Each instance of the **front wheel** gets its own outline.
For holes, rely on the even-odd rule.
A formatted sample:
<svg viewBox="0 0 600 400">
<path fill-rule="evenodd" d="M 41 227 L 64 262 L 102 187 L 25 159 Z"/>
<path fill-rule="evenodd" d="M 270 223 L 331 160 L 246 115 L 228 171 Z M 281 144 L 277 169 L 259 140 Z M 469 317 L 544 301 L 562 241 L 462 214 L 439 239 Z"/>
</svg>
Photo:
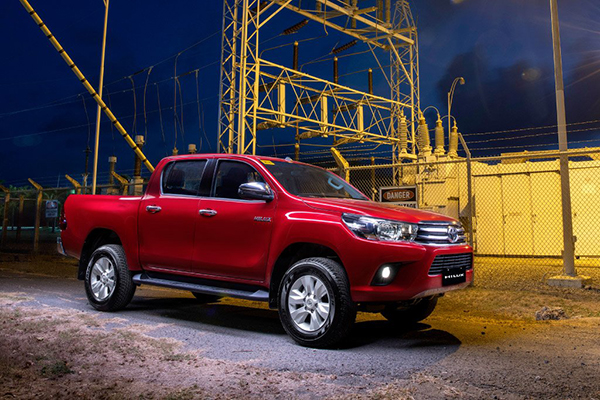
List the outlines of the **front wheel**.
<svg viewBox="0 0 600 400">
<path fill-rule="evenodd" d="M 295 263 L 286 273 L 282 280 L 278 293 L 279 313 L 282 324 L 287 333 L 299 344 L 307 347 L 324 348 L 333 346 L 341 342 L 347 337 L 356 318 L 356 305 L 351 299 L 349 283 L 344 270 L 340 264 L 327 258 L 308 258 Z"/>
<path fill-rule="evenodd" d="M 396 324 L 410 325 L 415 324 L 425 319 L 432 314 L 437 304 L 438 297 L 422 298 L 416 303 L 407 307 L 398 307 L 397 305 L 389 306 L 382 312 L 382 315 L 389 321 Z"/>
<path fill-rule="evenodd" d="M 85 280 L 85 290 L 90 304 L 96 309 L 102 311 L 116 311 L 125 308 L 132 298 L 135 291 L 136 287 L 132 280 L 123 248 L 119 245 L 110 244 L 102 246 L 95 250 L 92 255 L 86 271 Z"/>
</svg>

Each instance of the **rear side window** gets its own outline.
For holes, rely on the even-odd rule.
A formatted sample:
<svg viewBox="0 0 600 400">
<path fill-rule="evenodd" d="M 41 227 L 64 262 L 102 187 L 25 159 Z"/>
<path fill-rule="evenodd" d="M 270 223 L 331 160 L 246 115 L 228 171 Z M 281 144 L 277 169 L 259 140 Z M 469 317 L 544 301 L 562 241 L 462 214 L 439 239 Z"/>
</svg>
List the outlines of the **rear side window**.
<svg viewBox="0 0 600 400">
<path fill-rule="evenodd" d="M 236 199 L 241 199 L 238 194 L 239 186 L 244 183 L 255 182 L 264 182 L 264 180 L 260 174 L 252 167 L 246 163 L 234 161 L 220 161 L 218 164 L 217 171 L 215 177 L 215 184 L 214 197 Z"/>
<path fill-rule="evenodd" d="M 167 165 L 163 172 L 162 181 L 162 193 L 167 194 L 199 196 L 200 185 L 204 169 L 207 162 L 206 160 L 194 160 L 192 161 L 183 161 L 173 162 Z"/>
</svg>

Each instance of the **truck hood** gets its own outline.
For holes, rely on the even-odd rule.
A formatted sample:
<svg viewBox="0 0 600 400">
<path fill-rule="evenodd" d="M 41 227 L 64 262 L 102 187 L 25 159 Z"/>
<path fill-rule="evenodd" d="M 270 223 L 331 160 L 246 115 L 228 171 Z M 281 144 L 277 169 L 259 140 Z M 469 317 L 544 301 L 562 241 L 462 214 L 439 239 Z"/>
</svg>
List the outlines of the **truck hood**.
<svg viewBox="0 0 600 400">
<path fill-rule="evenodd" d="M 385 219 L 416 223 L 423 221 L 455 221 L 455 219 L 442 214 L 414 209 L 391 204 L 380 203 L 372 201 L 365 201 L 350 199 L 324 199 L 302 198 L 303 202 L 309 207 L 320 210 L 341 213 L 349 213 L 361 215 L 367 215 L 373 217 Z"/>
</svg>

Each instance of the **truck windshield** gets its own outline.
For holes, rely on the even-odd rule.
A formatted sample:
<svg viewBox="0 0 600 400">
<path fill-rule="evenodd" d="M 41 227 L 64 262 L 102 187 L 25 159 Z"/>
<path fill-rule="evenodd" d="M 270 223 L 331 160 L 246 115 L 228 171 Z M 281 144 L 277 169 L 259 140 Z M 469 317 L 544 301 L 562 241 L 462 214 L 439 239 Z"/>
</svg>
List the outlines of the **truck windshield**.
<svg viewBox="0 0 600 400">
<path fill-rule="evenodd" d="M 333 198 L 342 198 L 362 200 L 368 201 L 369 199 L 338 176 L 330 172 L 317 167 L 289 162 L 281 161 L 261 160 L 267 169 L 280 183 L 288 192 L 294 195 L 302 197 Z"/>
</svg>

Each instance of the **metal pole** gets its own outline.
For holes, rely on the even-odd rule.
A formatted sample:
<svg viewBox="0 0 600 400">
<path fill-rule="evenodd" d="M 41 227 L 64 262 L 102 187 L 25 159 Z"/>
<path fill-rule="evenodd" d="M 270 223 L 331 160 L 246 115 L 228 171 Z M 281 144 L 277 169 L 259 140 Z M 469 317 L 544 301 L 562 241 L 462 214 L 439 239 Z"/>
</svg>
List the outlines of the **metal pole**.
<svg viewBox="0 0 600 400">
<path fill-rule="evenodd" d="M 557 119 L 559 147 L 560 152 L 568 151 L 566 124 L 565 102 L 560 35 L 557 2 L 557 0 L 550 0 L 554 60 L 556 95 Z M 567 155 L 560 155 L 560 162 L 561 191 L 562 203 L 563 239 L 564 246 L 563 259 L 564 273 L 569 276 L 576 276 L 574 261 L 574 246 L 571 207 L 570 182 L 569 169 L 569 159 Z"/>
<path fill-rule="evenodd" d="M 448 135 L 449 141 L 450 143 L 451 133 L 451 122 L 450 124 L 451 118 L 450 120 L 451 112 L 451 108 L 450 95 L 450 91 L 447 96 L 448 118 L 447 117 L 448 125 Z"/>
<path fill-rule="evenodd" d="M 472 193 L 472 175 L 471 154 L 461 133 L 458 133 L 458 136 L 465 151 L 466 155 L 467 179 L 467 185 L 469 204 L 468 202 L 469 210 L 469 244 L 473 249 L 474 241 L 474 237 L 473 219 L 475 210 L 474 209 L 474 199 Z"/>
<path fill-rule="evenodd" d="M 451 108 L 453 100 L 453 98 L 457 83 L 460 83 L 462 86 L 465 82 L 465 81 L 463 77 L 459 77 L 455 78 L 448 93 L 447 99 L 448 109 L 448 134 L 450 139 L 451 131 Z"/>
<path fill-rule="evenodd" d="M 92 194 L 96 194 L 97 177 L 97 173 L 99 146 L 99 138 L 100 128 L 101 112 L 102 112 L 100 104 L 98 104 L 97 109 L 94 154 L 93 171 Z M 107 30 L 107 26 L 109 6 L 109 0 L 104 0 L 105 8 L 104 28 L 101 55 L 101 61 L 99 82 L 98 95 L 101 100 L 102 98 L 103 88 L 104 70 L 105 54 Z"/>
</svg>

